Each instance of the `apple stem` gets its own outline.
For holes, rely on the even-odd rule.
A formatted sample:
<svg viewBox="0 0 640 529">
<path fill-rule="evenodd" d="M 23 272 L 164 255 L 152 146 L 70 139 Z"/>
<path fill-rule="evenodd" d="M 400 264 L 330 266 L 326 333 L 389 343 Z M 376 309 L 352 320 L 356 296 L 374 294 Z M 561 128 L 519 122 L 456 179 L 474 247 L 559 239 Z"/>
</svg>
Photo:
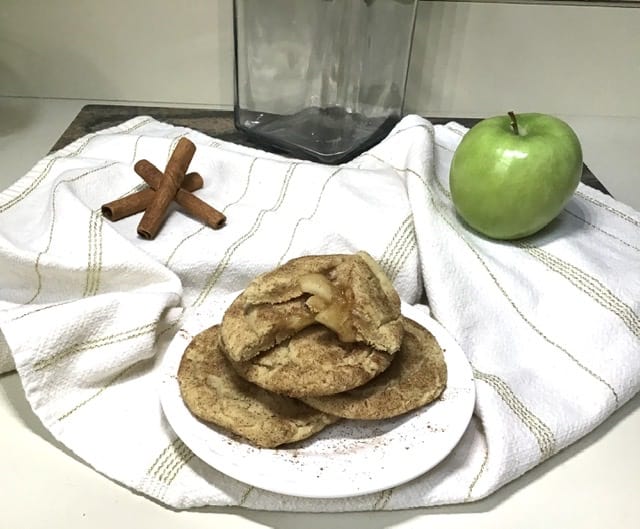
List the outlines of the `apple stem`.
<svg viewBox="0 0 640 529">
<path fill-rule="evenodd" d="M 519 130 L 517 121 L 515 113 L 513 111 L 509 111 L 508 114 L 511 120 L 511 126 L 515 135 L 519 135 Z"/>
</svg>

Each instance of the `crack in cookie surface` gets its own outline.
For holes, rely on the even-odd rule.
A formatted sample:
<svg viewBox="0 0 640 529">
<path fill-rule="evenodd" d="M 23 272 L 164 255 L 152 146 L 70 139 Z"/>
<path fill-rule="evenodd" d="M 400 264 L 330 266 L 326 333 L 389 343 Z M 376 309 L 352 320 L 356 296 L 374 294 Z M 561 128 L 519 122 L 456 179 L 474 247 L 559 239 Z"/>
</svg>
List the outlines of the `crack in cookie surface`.
<svg viewBox="0 0 640 529">
<path fill-rule="evenodd" d="M 358 342 L 344 343 L 331 330 L 316 324 L 306 328 L 284 342 L 245 362 L 232 362 L 234 369 L 245 379 L 263 388 L 276 393 L 296 397 L 332 395 L 362 385 L 387 369 L 391 363 L 393 354 L 376 350 L 369 345 Z"/>
</svg>

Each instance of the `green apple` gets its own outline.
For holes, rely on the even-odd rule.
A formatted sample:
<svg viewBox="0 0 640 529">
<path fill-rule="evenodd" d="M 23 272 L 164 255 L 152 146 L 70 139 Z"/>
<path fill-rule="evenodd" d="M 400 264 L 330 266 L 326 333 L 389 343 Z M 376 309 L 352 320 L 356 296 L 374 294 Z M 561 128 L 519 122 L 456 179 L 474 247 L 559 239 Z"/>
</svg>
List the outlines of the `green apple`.
<svg viewBox="0 0 640 529">
<path fill-rule="evenodd" d="M 578 137 L 567 123 L 550 115 L 531 113 L 517 115 L 510 113 L 482 120 L 468 131 L 455 151 L 450 168 L 450 188 L 453 202 L 459 214 L 472 228 L 489 237 L 497 239 L 516 239 L 535 233 L 544 227 L 560 213 L 579 183 L 582 171 L 582 150 Z"/>
</svg>

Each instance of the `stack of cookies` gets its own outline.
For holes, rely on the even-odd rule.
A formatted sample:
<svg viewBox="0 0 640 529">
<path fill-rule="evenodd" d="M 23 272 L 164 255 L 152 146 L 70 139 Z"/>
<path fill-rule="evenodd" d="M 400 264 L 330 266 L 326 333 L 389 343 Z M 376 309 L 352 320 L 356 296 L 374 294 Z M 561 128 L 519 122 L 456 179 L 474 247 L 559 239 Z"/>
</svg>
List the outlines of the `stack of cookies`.
<svg viewBox="0 0 640 529">
<path fill-rule="evenodd" d="M 300 257 L 255 278 L 227 309 L 221 323 L 198 334 L 186 349 L 177 372 L 184 403 L 196 417 L 216 425 L 258 447 L 271 448 L 305 439 L 340 419 L 379 420 L 409 412 L 436 399 L 446 386 L 447 370 L 442 351 L 433 336 L 419 324 L 401 315 L 399 295 L 377 263 L 366 252 L 350 255 L 325 255 Z"/>
</svg>

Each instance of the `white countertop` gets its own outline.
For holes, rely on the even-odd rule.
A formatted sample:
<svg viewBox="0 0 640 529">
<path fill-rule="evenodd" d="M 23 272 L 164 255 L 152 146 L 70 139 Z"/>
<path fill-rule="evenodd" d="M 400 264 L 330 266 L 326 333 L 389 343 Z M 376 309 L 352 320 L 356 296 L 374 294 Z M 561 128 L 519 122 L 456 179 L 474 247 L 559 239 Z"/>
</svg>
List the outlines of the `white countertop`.
<svg viewBox="0 0 640 529">
<path fill-rule="evenodd" d="M 634 398 L 592 433 L 486 499 L 471 504 L 409 511 L 337 514 L 297 514 L 262 512 L 236 508 L 179 512 L 172 511 L 113 482 L 83 464 L 56 442 L 35 417 L 26 401 L 17 374 L 0 375 L 0 485 L 0 525 L 7 528 L 54 529 L 133 527 L 137 529 L 170 527 L 199 528 L 207 527 L 250 528 L 262 527 L 295 528 L 345 527 L 375 529 L 391 527 L 474 528 L 518 527 L 523 528 L 557 527 L 572 528 L 634 527 L 640 517 L 640 458 L 637 453 L 640 436 L 640 395 Z M 0 191 L 14 182 L 46 153 L 87 101 L 0 98 Z M 640 135 L 640 118 L 561 116 L 573 126 L 581 139 L 587 164 L 614 196 L 640 210 L 640 149 L 636 146 Z"/>
</svg>

